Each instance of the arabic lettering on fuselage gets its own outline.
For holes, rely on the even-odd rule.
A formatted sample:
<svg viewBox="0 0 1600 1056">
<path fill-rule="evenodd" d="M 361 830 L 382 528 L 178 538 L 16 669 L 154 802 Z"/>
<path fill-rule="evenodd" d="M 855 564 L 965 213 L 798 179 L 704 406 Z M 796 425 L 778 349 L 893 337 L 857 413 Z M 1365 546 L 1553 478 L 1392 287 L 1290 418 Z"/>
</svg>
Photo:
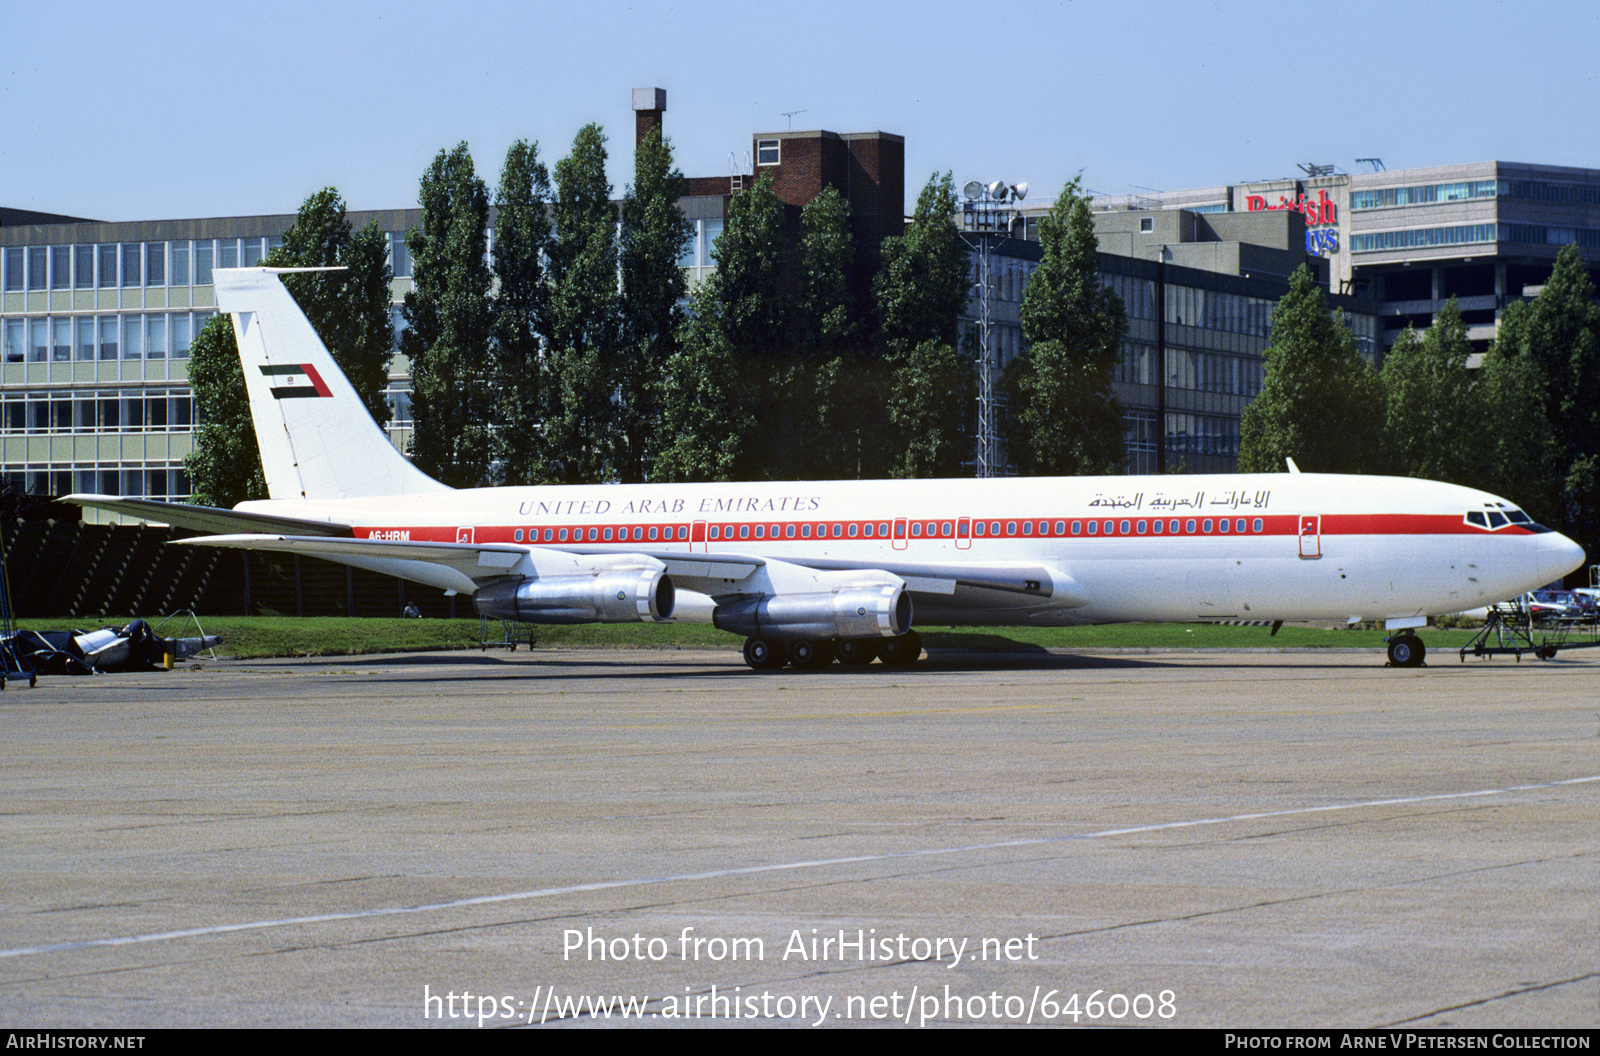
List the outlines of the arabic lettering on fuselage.
<svg viewBox="0 0 1600 1056">
<path fill-rule="evenodd" d="M 1142 492 L 1125 495 L 1111 495 L 1098 494 L 1088 504 L 1089 508 L 1148 509 L 1166 511 L 1187 508 L 1198 509 L 1204 506 L 1225 506 L 1231 509 L 1265 509 L 1269 504 L 1270 490 L 1251 491 L 1233 490 L 1214 494 L 1208 503 L 1204 491 L 1188 495 L 1155 495 L 1146 502 Z"/>
</svg>

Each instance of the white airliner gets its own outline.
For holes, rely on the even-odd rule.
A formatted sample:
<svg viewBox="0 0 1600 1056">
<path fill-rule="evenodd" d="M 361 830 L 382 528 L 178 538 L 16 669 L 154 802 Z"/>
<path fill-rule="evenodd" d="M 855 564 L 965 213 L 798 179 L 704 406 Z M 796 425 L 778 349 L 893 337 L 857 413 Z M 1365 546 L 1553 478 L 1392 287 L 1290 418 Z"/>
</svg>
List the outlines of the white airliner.
<svg viewBox="0 0 1600 1056">
<path fill-rule="evenodd" d="M 1426 650 L 1412 631 L 1429 617 L 1497 602 L 1550 582 L 1582 564 L 1583 549 L 1498 497 L 1467 488 L 1411 479 L 1304 474 L 553 486 L 453 490 L 425 476 L 398 452 L 375 423 L 278 277 L 286 269 L 250 268 L 214 271 L 217 304 L 233 317 L 270 498 L 227 510 L 95 495 L 68 496 L 69 501 L 217 534 L 185 543 L 306 554 L 472 596 L 479 613 L 506 620 L 552 623 L 700 620 L 745 637 L 744 657 L 754 669 L 916 661 L 922 649 L 915 625 L 1058 625 L 1146 621 L 1380 619 L 1393 631 L 1388 658 L 1399 667 L 1420 664 Z"/>
</svg>

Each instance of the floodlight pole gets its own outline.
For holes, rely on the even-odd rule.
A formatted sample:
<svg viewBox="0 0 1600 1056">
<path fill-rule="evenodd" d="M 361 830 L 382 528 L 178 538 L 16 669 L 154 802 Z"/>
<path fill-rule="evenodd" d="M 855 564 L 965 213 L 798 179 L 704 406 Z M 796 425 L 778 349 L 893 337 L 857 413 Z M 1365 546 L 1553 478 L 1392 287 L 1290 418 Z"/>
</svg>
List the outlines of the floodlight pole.
<svg viewBox="0 0 1600 1056">
<path fill-rule="evenodd" d="M 993 284 L 993 240 L 1008 233 L 1010 221 L 1019 211 L 1015 204 L 1025 192 L 1026 184 L 1014 186 L 999 182 L 985 186 L 969 182 L 964 190 L 967 201 L 962 203 L 963 227 L 978 255 L 977 282 L 979 297 L 979 377 L 976 476 L 982 478 L 1004 475 L 1005 463 L 998 436 L 999 403 L 995 394 L 995 380 L 1000 368 L 994 341 L 991 300 Z"/>
</svg>

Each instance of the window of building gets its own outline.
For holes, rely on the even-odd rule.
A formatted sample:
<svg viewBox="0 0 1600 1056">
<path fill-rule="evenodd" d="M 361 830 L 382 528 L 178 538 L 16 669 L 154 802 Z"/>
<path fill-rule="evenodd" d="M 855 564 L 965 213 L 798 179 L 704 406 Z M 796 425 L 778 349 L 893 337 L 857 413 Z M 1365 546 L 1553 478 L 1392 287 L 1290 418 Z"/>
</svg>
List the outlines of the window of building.
<svg viewBox="0 0 1600 1056">
<path fill-rule="evenodd" d="M 4 273 L 3 282 L 5 291 L 10 292 L 20 291 L 24 289 L 25 272 L 24 262 L 25 258 L 23 247 L 6 247 L 3 256 L 3 267 Z"/>
<path fill-rule="evenodd" d="M 47 288 L 47 247 L 28 247 L 28 281 L 27 285 L 29 290 L 43 290 Z"/>
<path fill-rule="evenodd" d="M 771 166 L 780 164 L 780 139 L 763 139 L 756 142 L 756 165 Z"/>
</svg>

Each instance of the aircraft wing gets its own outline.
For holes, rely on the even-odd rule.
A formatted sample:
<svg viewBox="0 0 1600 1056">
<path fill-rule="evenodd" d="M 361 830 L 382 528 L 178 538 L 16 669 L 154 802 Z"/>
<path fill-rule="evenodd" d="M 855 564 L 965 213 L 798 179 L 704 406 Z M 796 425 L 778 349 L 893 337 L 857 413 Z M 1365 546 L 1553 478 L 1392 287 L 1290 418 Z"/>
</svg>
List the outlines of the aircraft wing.
<svg viewBox="0 0 1600 1056">
<path fill-rule="evenodd" d="M 205 532 L 236 533 L 276 533 L 289 532 L 302 536 L 348 537 L 352 534 L 351 526 L 338 523 L 234 511 L 229 509 L 166 502 L 155 500 L 88 494 L 73 494 L 63 497 L 60 501 L 86 507 L 106 510 L 142 519 Z"/>
<path fill-rule="evenodd" d="M 718 600 L 837 590 L 843 585 L 865 582 L 902 582 L 924 615 L 986 609 L 1076 608 L 1088 603 L 1087 594 L 1065 569 L 1032 563 L 928 563 L 897 561 L 774 558 L 750 553 L 640 549 L 627 551 L 583 546 L 561 547 L 368 539 L 330 536 L 247 533 L 197 537 L 182 543 L 305 554 L 382 572 L 469 595 L 488 582 L 516 576 L 541 577 L 581 576 L 607 570 L 645 565 L 663 567 L 678 588 Z M 230 517 L 253 517 L 215 510 Z"/>
</svg>

